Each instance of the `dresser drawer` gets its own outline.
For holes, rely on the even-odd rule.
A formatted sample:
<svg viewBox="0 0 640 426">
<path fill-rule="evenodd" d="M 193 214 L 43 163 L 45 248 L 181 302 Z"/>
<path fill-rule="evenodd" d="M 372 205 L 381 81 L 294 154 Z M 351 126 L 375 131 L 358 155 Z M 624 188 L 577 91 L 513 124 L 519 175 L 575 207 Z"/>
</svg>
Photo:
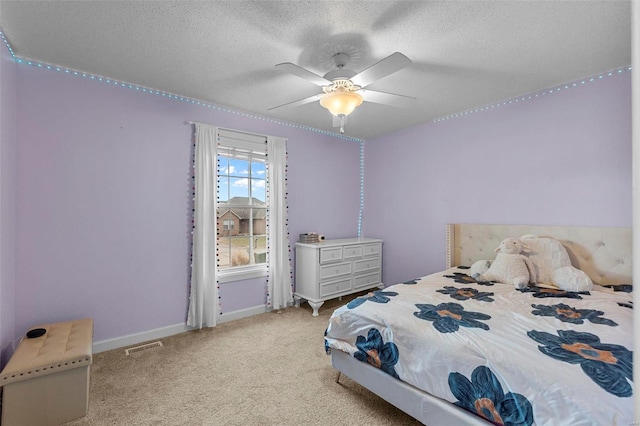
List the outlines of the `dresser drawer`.
<svg viewBox="0 0 640 426">
<path fill-rule="evenodd" d="M 370 287 L 374 286 L 380 283 L 380 274 L 381 273 L 377 272 L 373 274 L 364 275 L 360 276 L 354 278 L 354 290 L 361 288 Z"/>
<path fill-rule="evenodd" d="M 320 268 L 320 280 L 331 279 L 331 278 L 343 275 L 350 275 L 352 272 L 352 263 L 340 263 L 338 264 L 333 264 L 322 266 Z"/>
<path fill-rule="evenodd" d="M 354 262 L 354 272 L 356 273 L 360 272 L 374 269 L 376 270 L 380 269 L 380 258 L 372 258 L 368 259 L 360 260 Z"/>
<path fill-rule="evenodd" d="M 324 283 L 321 284 L 320 289 L 320 297 L 323 298 L 345 292 L 351 289 L 351 278 L 346 278 L 341 280 Z"/>
<path fill-rule="evenodd" d="M 344 259 L 357 258 L 361 257 L 363 253 L 363 246 L 361 245 L 352 245 L 348 246 L 344 246 L 343 251 L 343 257 Z"/>
<path fill-rule="evenodd" d="M 364 256 L 380 255 L 381 251 L 381 244 L 377 243 L 373 243 L 375 244 L 365 244 L 364 247 Z"/>
<path fill-rule="evenodd" d="M 320 258 L 319 260 L 321 264 L 326 263 L 338 261 L 342 260 L 343 254 L 342 256 L 343 251 L 343 247 L 330 247 L 328 248 L 324 248 L 320 249 Z"/>
</svg>

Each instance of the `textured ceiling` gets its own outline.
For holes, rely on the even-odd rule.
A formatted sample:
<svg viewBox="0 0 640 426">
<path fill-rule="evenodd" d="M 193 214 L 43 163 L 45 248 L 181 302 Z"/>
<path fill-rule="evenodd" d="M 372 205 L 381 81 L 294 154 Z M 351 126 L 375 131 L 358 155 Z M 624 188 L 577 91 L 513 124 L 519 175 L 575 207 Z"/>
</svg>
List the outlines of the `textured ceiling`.
<svg viewBox="0 0 640 426">
<path fill-rule="evenodd" d="M 352 55 L 347 67 L 358 72 L 398 50 L 410 58 L 413 64 L 370 85 L 370 89 L 417 97 L 414 108 L 406 109 L 366 102 L 348 117 L 345 135 L 366 139 L 406 127 L 631 65 L 631 1 L 244 1 L 0 1 L 0 6 L 0 27 L 17 56 L 88 73 L 332 132 L 332 116 L 317 103 L 268 111 L 273 107 L 319 93 L 319 87 L 273 67 L 280 62 L 292 62 L 322 76 L 332 69 L 332 55 L 343 51 Z"/>
</svg>

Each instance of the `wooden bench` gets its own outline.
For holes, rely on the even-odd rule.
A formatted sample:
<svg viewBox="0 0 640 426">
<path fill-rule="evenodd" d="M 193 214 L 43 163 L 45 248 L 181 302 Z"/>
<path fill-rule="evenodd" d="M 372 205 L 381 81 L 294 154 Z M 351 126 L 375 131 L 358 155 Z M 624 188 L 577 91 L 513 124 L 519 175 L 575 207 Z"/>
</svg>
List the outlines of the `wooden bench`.
<svg viewBox="0 0 640 426">
<path fill-rule="evenodd" d="M 47 331 L 42 336 L 33 338 L 26 337 L 22 339 L 8 363 L 0 374 L 0 383 L 3 387 L 2 406 L 2 426 L 33 425 L 53 426 L 61 424 L 86 415 L 88 408 L 88 397 L 90 376 L 89 371 L 92 360 L 93 319 L 88 318 L 73 321 L 37 326 Z"/>
</svg>

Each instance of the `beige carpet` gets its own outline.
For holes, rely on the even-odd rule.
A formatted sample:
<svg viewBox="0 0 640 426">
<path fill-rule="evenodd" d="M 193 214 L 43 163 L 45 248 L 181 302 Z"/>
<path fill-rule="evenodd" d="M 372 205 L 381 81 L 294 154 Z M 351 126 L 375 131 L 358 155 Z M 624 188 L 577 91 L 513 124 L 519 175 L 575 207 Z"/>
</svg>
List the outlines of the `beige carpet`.
<svg viewBox="0 0 640 426">
<path fill-rule="evenodd" d="M 214 328 L 185 333 L 160 340 L 164 346 L 125 355 L 124 348 L 96 354 L 91 369 L 89 415 L 66 425 L 416 425 L 417 421 L 344 376 L 336 383 L 337 374 L 323 348 L 323 334 L 333 310 L 345 302 L 329 301 L 321 308 L 319 317 L 313 317 L 309 305 L 303 304 L 301 308 L 287 308 L 280 313 L 272 312 L 222 324 Z"/>
</svg>

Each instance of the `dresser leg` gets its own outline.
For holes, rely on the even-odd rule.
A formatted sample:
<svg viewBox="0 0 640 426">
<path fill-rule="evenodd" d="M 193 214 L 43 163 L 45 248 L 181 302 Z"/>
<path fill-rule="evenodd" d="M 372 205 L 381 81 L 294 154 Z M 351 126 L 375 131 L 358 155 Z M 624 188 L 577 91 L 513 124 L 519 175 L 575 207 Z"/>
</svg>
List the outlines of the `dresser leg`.
<svg viewBox="0 0 640 426">
<path fill-rule="evenodd" d="M 298 296 L 294 295 L 294 303 L 296 308 L 299 308 L 300 306 L 301 298 Z"/>
<path fill-rule="evenodd" d="M 317 302 L 308 301 L 309 305 L 312 307 L 313 311 L 312 316 L 319 316 L 318 311 L 324 302 L 323 301 Z"/>
</svg>

